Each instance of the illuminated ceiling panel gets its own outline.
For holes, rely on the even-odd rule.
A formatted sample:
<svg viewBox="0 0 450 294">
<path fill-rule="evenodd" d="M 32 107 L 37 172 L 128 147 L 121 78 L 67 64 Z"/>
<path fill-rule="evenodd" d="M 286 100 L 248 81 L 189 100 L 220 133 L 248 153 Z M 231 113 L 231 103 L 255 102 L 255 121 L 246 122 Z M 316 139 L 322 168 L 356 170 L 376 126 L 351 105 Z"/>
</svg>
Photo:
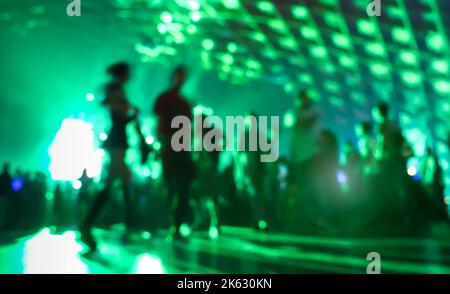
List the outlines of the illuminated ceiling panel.
<svg viewBox="0 0 450 294">
<path fill-rule="evenodd" d="M 90 35 L 100 37 L 102 30 L 117 30 L 119 39 L 124 40 L 144 62 L 156 62 L 169 64 L 182 61 L 194 65 L 200 64 L 203 69 L 217 74 L 219 78 L 234 84 L 244 84 L 257 79 L 263 79 L 282 85 L 285 91 L 293 93 L 302 88 L 312 89 L 313 97 L 332 108 L 349 113 L 368 114 L 369 107 L 381 99 L 389 101 L 397 114 L 405 113 L 414 118 L 419 114 L 426 120 L 419 125 L 436 142 L 448 139 L 450 108 L 449 46 L 450 28 L 450 0 L 382 0 L 382 16 L 369 18 L 366 13 L 367 0 L 156 0 L 117 0 L 112 1 L 82 1 L 82 15 L 77 22 L 85 22 L 84 29 L 88 26 Z M 0 25 L 21 34 L 30 34 L 54 23 L 67 22 L 62 5 L 45 4 L 50 1 L 28 0 L 18 6 L 17 1 L 8 1 L 0 13 Z M 413 121 L 405 121 L 405 128 L 418 127 Z"/>
</svg>

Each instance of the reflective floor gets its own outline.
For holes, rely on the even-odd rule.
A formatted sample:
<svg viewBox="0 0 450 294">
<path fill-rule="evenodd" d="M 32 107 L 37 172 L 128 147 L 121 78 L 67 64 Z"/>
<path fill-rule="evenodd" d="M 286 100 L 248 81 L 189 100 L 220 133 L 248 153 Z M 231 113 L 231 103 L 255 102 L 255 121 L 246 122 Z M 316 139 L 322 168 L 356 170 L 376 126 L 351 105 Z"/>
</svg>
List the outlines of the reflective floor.
<svg viewBox="0 0 450 294">
<path fill-rule="evenodd" d="M 436 240 L 426 239 L 358 239 L 303 236 L 260 232 L 251 229 L 230 227 L 222 227 L 218 238 L 212 240 L 207 233 L 193 233 L 188 241 L 168 241 L 166 232 L 136 232 L 125 244 L 122 240 L 120 229 L 104 230 L 96 230 L 95 235 L 100 241 L 98 254 L 89 258 L 79 256 L 85 249 L 81 243 L 77 241 L 77 235 L 73 230 L 54 234 L 50 228 L 45 228 L 36 233 L 13 240 L 11 236 L 3 236 L 0 240 L 0 273 L 366 273 L 366 268 L 369 263 L 366 259 L 368 252 L 378 252 L 381 257 L 381 273 L 450 273 L 450 244 L 447 239 Z"/>
</svg>

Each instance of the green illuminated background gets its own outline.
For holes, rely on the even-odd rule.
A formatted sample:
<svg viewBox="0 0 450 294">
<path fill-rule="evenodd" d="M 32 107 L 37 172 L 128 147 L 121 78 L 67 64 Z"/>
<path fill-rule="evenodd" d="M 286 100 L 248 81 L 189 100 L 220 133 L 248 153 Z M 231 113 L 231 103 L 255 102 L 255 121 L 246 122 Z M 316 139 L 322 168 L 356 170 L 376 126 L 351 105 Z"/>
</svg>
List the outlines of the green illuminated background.
<svg viewBox="0 0 450 294">
<path fill-rule="evenodd" d="M 450 2 L 446 0 L 382 0 L 382 17 L 368 17 L 366 13 L 367 0 L 259 0 L 115 0 L 107 1 L 81 0 L 81 17 L 66 16 L 67 1 L 33 0 L 0 0 L 1 75 L 0 87 L 0 161 L 9 160 L 22 167 L 48 169 L 49 161 L 48 150 L 64 118 L 77 118 L 92 123 L 96 142 L 107 127 L 104 110 L 99 107 L 101 85 L 105 82 L 104 68 L 116 60 L 128 60 L 133 66 L 133 78 L 129 88 L 130 100 L 142 109 L 147 122 L 146 134 L 152 134 L 154 123 L 150 110 L 156 95 L 167 87 L 169 73 L 176 63 L 184 63 L 190 68 L 191 77 L 185 88 L 186 94 L 193 103 L 202 103 L 220 114 L 241 114 L 251 111 L 261 114 L 284 115 L 293 105 L 293 99 L 299 89 L 311 89 L 312 96 L 324 108 L 324 123 L 338 133 L 341 140 L 352 138 L 354 122 L 370 118 L 370 108 L 381 99 L 389 102 L 407 138 L 414 146 L 417 155 L 422 154 L 427 144 L 436 150 L 450 184 L 448 139 L 450 106 L 449 49 Z"/>
</svg>

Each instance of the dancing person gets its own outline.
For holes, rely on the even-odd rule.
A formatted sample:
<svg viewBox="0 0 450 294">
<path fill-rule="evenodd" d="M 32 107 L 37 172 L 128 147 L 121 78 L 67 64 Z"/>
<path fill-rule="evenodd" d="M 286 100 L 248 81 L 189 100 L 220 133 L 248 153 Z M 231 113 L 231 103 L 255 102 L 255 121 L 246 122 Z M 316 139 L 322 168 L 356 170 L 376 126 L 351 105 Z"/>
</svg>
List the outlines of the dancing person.
<svg viewBox="0 0 450 294">
<path fill-rule="evenodd" d="M 125 209 L 125 225 L 128 230 L 131 217 L 130 193 L 131 173 L 125 162 L 125 155 L 128 147 L 126 131 L 127 124 L 136 118 L 139 112 L 137 108 L 130 104 L 126 96 L 124 88 L 130 76 L 130 69 L 128 64 L 124 62 L 120 62 L 110 66 L 106 72 L 113 78 L 107 85 L 105 99 L 102 104 L 109 109 L 112 122 L 112 126 L 104 147 L 110 153 L 110 164 L 108 168 L 108 173 L 104 187 L 97 195 L 81 227 L 82 241 L 90 247 L 90 253 L 96 250 L 97 245 L 91 233 L 91 229 L 96 219 L 107 202 L 109 198 L 112 186 L 115 180 L 120 180 L 124 197 Z M 125 236 L 127 236 L 128 231 L 127 229 Z"/>
<path fill-rule="evenodd" d="M 178 152 L 174 151 L 171 146 L 171 141 L 172 135 L 178 130 L 171 127 L 172 120 L 177 116 L 185 116 L 192 120 L 192 114 L 190 105 L 180 93 L 186 79 L 186 71 L 184 67 L 180 66 L 173 72 L 172 79 L 172 84 L 169 90 L 160 95 L 157 99 L 154 105 L 154 111 L 158 118 L 157 135 L 161 145 L 161 155 L 163 171 L 163 177 L 168 189 L 169 200 L 171 203 L 172 217 L 171 221 L 175 226 L 175 237 L 184 237 L 180 233 L 180 227 L 188 222 L 190 209 L 189 200 L 191 185 L 194 178 L 194 172 L 195 170 L 190 151 L 183 151 Z"/>
<path fill-rule="evenodd" d="M 311 99 L 306 91 L 302 91 L 298 96 L 295 106 L 296 107 L 295 112 L 296 120 L 293 129 L 291 148 L 291 154 L 293 163 L 297 164 L 313 156 L 317 152 L 316 141 L 316 136 L 320 114 L 319 110 Z"/>
</svg>

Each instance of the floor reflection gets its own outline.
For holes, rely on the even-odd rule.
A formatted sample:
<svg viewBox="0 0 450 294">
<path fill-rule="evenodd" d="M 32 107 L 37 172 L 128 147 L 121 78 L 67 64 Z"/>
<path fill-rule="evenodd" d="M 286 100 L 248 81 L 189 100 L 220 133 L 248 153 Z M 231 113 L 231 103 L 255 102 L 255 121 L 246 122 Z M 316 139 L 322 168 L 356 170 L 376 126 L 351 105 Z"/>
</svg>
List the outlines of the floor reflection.
<svg viewBox="0 0 450 294">
<path fill-rule="evenodd" d="M 167 273 L 365 273 L 368 262 L 366 258 L 368 252 L 375 251 L 380 253 L 382 260 L 382 273 L 450 273 L 450 246 L 446 240 L 420 239 L 368 239 L 330 238 L 268 233 L 242 228 L 223 227 L 218 238 L 211 238 L 209 232 L 194 233 L 188 241 L 177 241 L 169 242 L 165 232 L 136 232 L 126 244 L 122 242 L 120 230 L 95 230 L 95 236 L 100 240 L 99 253 L 88 258 L 82 257 L 85 248 L 77 239 L 77 234 L 74 230 L 57 234 L 47 227 L 36 233 L 19 238 L 13 242 L 2 240 L 0 247 L 0 273 L 58 273 L 62 274 L 115 273 L 158 274 Z"/>
</svg>

